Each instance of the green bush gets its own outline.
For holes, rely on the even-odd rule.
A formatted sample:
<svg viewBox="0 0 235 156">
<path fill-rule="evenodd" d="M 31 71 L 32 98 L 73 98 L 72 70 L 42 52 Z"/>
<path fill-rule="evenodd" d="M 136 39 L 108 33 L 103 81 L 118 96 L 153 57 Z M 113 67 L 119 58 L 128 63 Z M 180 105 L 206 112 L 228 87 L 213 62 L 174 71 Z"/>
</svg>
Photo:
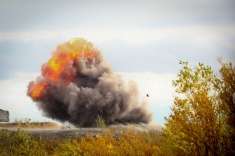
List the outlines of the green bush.
<svg viewBox="0 0 235 156">
<path fill-rule="evenodd" d="M 17 131 L 13 132 L 6 130 L 4 130 L 0 131 L 0 154 L 1 156 L 16 155 L 48 155 L 48 152 L 47 152 L 43 142 L 42 139 L 35 139 L 33 136 L 26 132 L 19 129 Z"/>
<path fill-rule="evenodd" d="M 95 121 L 95 122 L 94 126 L 98 128 L 106 128 L 106 124 L 104 119 L 100 116 L 98 115 Z"/>
</svg>

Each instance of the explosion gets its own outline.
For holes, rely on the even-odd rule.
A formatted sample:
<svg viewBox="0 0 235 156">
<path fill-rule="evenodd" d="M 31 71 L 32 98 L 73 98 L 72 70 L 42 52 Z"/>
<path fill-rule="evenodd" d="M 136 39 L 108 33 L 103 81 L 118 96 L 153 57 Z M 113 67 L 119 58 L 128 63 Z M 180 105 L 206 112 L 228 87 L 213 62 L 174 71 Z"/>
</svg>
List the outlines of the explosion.
<svg viewBox="0 0 235 156">
<path fill-rule="evenodd" d="M 101 53 L 98 49 L 94 48 L 93 44 L 83 39 L 72 39 L 72 40 L 63 44 L 59 45 L 53 53 L 52 57 L 46 63 L 42 65 L 41 74 L 36 80 L 29 83 L 27 93 L 47 117 L 58 120 L 62 122 L 68 121 L 76 125 L 83 126 L 92 126 L 94 123 L 97 116 L 99 115 L 109 124 L 116 122 L 147 123 L 151 121 L 152 117 L 152 113 L 147 110 L 147 106 L 145 102 L 139 102 L 139 96 L 138 89 L 135 83 L 131 81 L 126 84 L 121 78 L 122 77 L 114 73 L 112 68 L 104 59 Z"/>
</svg>

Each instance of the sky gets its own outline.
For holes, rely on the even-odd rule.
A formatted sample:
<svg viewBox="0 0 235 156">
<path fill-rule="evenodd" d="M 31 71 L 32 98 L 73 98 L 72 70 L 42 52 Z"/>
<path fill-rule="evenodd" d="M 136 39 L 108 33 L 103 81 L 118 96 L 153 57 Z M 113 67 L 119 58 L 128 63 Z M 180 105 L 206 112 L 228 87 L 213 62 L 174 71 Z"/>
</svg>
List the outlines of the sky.
<svg viewBox="0 0 235 156">
<path fill-rule="evenodd" d="M 26 94 L 28 82 L 35 79 L 40 74 L 41 64 L 47 62 L 57 45 L 68 41 L 72 38 L 84 38 L 93 43 L 102 53 L 107 62 L 111 64 L 116 73 L 121 75 L 125 81 L 134 80 L 138 85 L 141 98 L 148 102 L 148 107 L 154 114 L 154 123 L 159 124 L 165 124 L 164 116 L 168 116 L 170 112 L 170 107 L 173 103 L 174 89 L 171 84 L 176 77 L 180 69 L 179 60 L 188 61 L 190 66 L 194 67 L 200 62 L 211 66 L 215 73 L 218 74 L 220 66 L 216 59 L 221 56 L 223 61 L 229 61 L 235 64 L 235 0 L 140 0 L 136 1 L 132 0 L 121 0 L 117 1 L 103 0 L 53 0 L 49 1 L 25 0 L 0 0 L 0 109 L 4 109 L 9 110 L 11 123 L 16 119 L 29 118 L 35 121 L 52 121 L 48 118 L 44 117 L 42 113 L 35 104 Z M 147 93 L 150 97 L 145 97 Z"/>
</svg>

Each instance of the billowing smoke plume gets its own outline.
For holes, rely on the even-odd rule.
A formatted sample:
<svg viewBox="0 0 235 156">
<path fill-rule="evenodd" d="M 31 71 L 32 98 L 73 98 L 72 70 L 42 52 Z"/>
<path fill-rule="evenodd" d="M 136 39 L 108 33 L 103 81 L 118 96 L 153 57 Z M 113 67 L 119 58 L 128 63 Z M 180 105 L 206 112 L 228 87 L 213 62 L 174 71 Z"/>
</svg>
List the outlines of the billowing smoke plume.
<svg viewBox="0 0 235 156">
<path fill-rule="evenodd" d="M 72 39 L 71 41 L 64 44 L 59 45 L 48 62 L 42 65 L 41 74 L 35 81 L 31 81 L 28 86 L 28 90 L 27 94 L 36 102 L 38 107 L 43 110 L 45 116 L 64 122 L 64 121 L 68 121 L 71 123 L 82 126 L 92 126 L 98 115 L 102 116 L 106 123 L 111 124 L 117 121 L 122 122 L 143 123 L 147 123 L 152 119 L 152 114 L 147 109 L 145 102 L 140 102 L 138 96 L 138 90 L 136 84 L 133 82 L 125 83 L 119 75 L 114 74 L 110 65 L 106 63 L 106 62 L 99 51 L 93 47 L 92 43 L 88 42 L 83 39 Z"/>
</svg>

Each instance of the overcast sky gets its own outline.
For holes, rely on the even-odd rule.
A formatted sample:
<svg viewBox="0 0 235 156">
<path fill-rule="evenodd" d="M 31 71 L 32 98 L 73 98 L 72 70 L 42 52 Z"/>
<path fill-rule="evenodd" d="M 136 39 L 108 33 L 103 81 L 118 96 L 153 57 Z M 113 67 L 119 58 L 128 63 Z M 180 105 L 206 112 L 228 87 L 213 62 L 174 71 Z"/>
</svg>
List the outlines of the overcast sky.
<svg viewBox="0 0 235 156">
<path fill-rule="evenodd" d="M 36 105 L 26 94 L 28 82 L 35 79 L 40 73 L 41 65 L 49 59 L 52 52 L 58 44 L 63 43 L 75 37 L 84 38 L 93 43 L 103 54 L 105 58 L 113 67 L 116 72 L 122 75 L 124 80 L 135 80 L 139 86 L 141 97 L 149 102 L 149 108 L 154 112 L 156 124 L 164 124 L 164 116 L 168 116 L 170 111 L 169 107 L 173 104 L 173 98 L 174 90 L 171 86 L 171 82 L 182 67 L 178 64 L 179 60 L 188 61 L 192 68 L 199 62 L 212 66 L 213 70 L 218 73 L 219 65 L 216 59 L 221 56 L 224 61 L 235 62 L 235 0 L 166 0 L 162 1 L 158 0 L 120 0 L 115 2 L 108 0 L 83 0 L 71 1 L 53 0 L 49 1 L 43 0 L 39 1 L 20 0 L 0 0 L 0 102 L 0 109 L 6 109 L 10 111 L 12 122 L 16 118 L 30 118 L 33 120 L 44 121 L 48 119 L 42 117 L 41 112 L 37 109 Z M 150 97 L 146 98 L 147 93 Z"/>
</svg>

